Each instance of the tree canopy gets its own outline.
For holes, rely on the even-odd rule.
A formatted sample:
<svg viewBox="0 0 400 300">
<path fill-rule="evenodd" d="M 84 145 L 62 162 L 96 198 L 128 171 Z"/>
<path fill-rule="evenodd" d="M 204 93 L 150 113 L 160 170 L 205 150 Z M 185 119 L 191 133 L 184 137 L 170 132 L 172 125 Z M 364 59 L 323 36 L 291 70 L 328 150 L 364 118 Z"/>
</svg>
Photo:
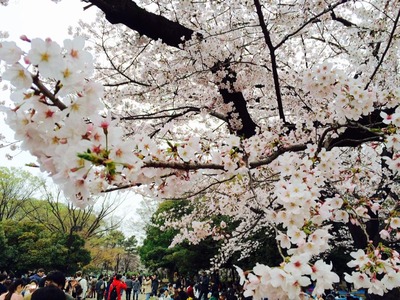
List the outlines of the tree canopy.
<svg viewBox="0 0 400 300">
<path fill-rule="evenodd" d="M 191 200 L 194 209 L 177 220 L 167 218 L 164 227 L 178 230 L 172 245 L 183 242 L 196 244 L 208 237 L 222 242 L 218 263 L 222 264 L 236 253 L 247 256 L 255 246 L 260 232 L 274 233 L 283 262 L 277 267 L 257 263 L 250 273 L 239 270 L 247 294 L 259 299 L 297 299 L 305 286 L 315 283 L 314 295 L 319 295 L 339 281 L 333 265 L 324 259 L 331 249 L 334 223 L 349 229 L 354 246 L 348 266 L 354 269 L 344 277 L 357 288 L 366 288 L 370 294 L 386 295 L 400 286 L 398 242 L 400 225 L 398 192 L 400 104 L 398 61 L 400 5 L 398 1 L 370 0 L 283 1 L 279 0 L 226 1 L 138 0 L 84 0 L 86 9 L 100 9 L 95 24 L 83 24 L 62 47 L 50 39 L 22 37 L 31 48 L 26 53 L 13 41 L 0 41 L 0 58 L 3 62 L 3 80 L 9 83 L 13 108 L 5 108 L 8 123 L 21 141 L 21 146 L 37 157 L 37 162 L 77 205 L 86 206 L 92 195 L 122 189 L 132 189 L 154 199 Z M 228 216 L 237 227 L 228 233 L 225 223 L 210 216 Z"/>
<path fill-rule="evenodd" d="M 175 272 L 182 275 L 186 275 L 191 277 L 198 274 L 199 270 L 211 269 L 210 259 L 214 257 L 217 253 L 218 245 L 213 239 L 209 238 L 196 245 L 192 245 L 188 243 L 183 243 L 170 247 L 173 237 L 179 232 L 171 228 L 167 229 L 161 229 L 165 223 L 167 218 L 166 214 L 171 215 L 178 221 L 185 213 L 191 211 L 190 202 L 186 201 L 177 201 L 172 200 L 161 203 L 157 210 L 153 215 L 151 219 L 151 223 L 146 227 L 146 237 L 142 244 L 139 248 L 139 252 L 142 263 L 150 270 L 155 271 L 161 268 L 167 269 L 169 272 L 168 276 L 172 279 Z"/>
<path fill-rule="evenodd" d="M 20 275 L 25 274 L 29 271 L 36 270 L 39 266 L 49 270 L 57 269 L 68 274 L 72 274 L 90 262 L 90 252 L 84 248 L 85 240 L 77 234 L 71 236 L 53 233 L 45 229 L 44 225 L 36 222 L 23 221 L 19 222 L 8 220 L 0 223 L 0 241 L 2 252 L 2 257 L 0 261 L 0 269 L 13 272 Z"/>
<path fill-rule="evenodd" d="M 20 275 L 36 269 L 40 266 L 47 270 L 58 269 L 69 275 L 80 269 L 97 273 L 110 270 L 120 271 L 119 267 L 129 269 L 130 267 L 135 268 L 139 264 L 136 252 L 137 241 L 134 236 L 126 238 L 121 231 L 116 231 L 122 220 L 116 221 L 112 214 L 124 198 L 114 194 L 109 194 L 99 202 L 88 206 L 84 209 L 77 208 L 71 202 L 67 202 L 60 191 L 52 191 L 45 181 L 17 168 L 0 168 L 0 193 L 2 217 L 0 221 L 0 243 L 2 251 L 2 257 L 0 261 L 0 270 Z M 116 255 L 121 255 L 117 259 Z"/>
<path fill-rule="evenodd" d="M 23 208 L 26 203 L 26 200 L 32 200 L 36 195 L 35 194 L 42 185 L 43 187 L 43 181 L 27 172 L 16 168 L 10 168 L 0 167 L 0 221 L 10 219 L 20 220 L 24 218 Z"/>
</svg>

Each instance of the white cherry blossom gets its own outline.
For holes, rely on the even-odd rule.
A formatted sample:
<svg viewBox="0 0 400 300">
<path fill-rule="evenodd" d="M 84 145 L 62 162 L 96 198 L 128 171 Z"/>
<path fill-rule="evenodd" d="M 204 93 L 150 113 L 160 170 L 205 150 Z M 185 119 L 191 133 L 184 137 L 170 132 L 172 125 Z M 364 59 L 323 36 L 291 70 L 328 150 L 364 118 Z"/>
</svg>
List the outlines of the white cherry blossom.
<svg viewBox="0 0 400 300">
<path fill-rule="evenodd" d="M 2 41 L 4 42 L 0 42 L 0 60 L 2 60 L 9 64 L 14 64 L 18 62 L 23 54 L 23 51 L 19 48 L 15 42 L 11 41 Z"/>
<path fill-rule="evenodd" d="M 236 252 L 243 258 L 252 254 L 261 243 L 252 239 L 262 232 L 275 238 L 281 259 L 273 266 L 258 264 L 248 273 L 237 267 L 246 294 L 257 299 L 299 299 L 303 287 L 315 283 L 315 296 L 339 281 L 334 266 L 321 259 L 335 247 L 338 226 L 348 233 L 356 226 L 365 243 L 351 252 L 348 266 L 354 270 L 344 278 L 357 288 L 366 287 L 370 293 L 382 295 L 399 286 L 399 256 L 384 240 L 398 243 L 400 223 L 395 195 L 399 194 L 397 176 L 400 169 L 399 139 L 400 117 L 400 92 L 397 66 L 398 62 L 398 2 L 374 0 L 365 6 L 356 1 L 293 1 L 285 6 L 281 0 L 266 3 L 232 0 L 227 7 L 222 1 L 157 1 L 155 6 L 148 1 L 138 1 L 138 5 L 186 30 L 174 45 L 159 29 L 152 38 L 130 24 L 111 26 L 100 13 L 95 26 L 85 24 L 60 46 L 49 38 L 21 39 L 31 48 L 26 55 L 14 42 L 0 40 L 2 80 L 9 85 L 14 106 L 1 108 L 23 149 L 36 156 L 41 170 L 48 173 L 74 203 L 81 207 L 92 201 L 92 196 L 114 189 L 130 188 L 147 196 L 158 199 L 187 199 L 194 208 L 193 213 L 176 220 L 171 215 L 162 229 L 174 228 L 178 233 L 170 245 L 186 241 L 196 244 L 209 237 L 223 242 L 214 264 L 224 264 Z M 212 222 L 213 215 L 228 217 L 226 224 Z M 370 230 L 371 220 L 383 220 L 375 230 Z M 90 54 L 82 36 L 91 37 Z"/>
<path fill-rule="evenodd" d="M 60 74 L 63 73 L 58 71 L 63 68 L 64 64 L 62 60 L 61 51 L 61 47 L 55 42 L 50 39 L 43 40 L 39 38 L 36 38 L 31 40 L 32 47 L 27 56 L 28 60 L 33 64 L 38 66 L 41 74 L 46 77 L 55 77 L 56 79 L 60 78 Z"/>
<path fill-rule="evenodd" d="M 20 89 L 29 89 L 33 81 L 30 73 L 21 65 L 17 63 L 16 63 L 6 69 L 2 76 L 4 80 L 9 80 L 10 82 L 15 88 Z"/>
</svg>

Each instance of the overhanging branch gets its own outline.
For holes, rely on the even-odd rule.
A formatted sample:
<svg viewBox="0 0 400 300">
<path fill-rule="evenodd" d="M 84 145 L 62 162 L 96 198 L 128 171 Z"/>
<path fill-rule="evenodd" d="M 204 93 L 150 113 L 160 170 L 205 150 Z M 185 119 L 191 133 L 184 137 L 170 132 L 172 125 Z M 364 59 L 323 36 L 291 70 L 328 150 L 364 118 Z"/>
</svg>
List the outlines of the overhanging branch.
<svg viewBox="0 0 400 300">
<path fill-rule="evenodd" d="M 142 35 L 145 35 L 151 39 L 156 40 L 160 39 L 167 45 L 177 48 L 182 44 L 184 40 L 190 40 L 194 31 L 176 22 L 171 21 L 164 17 L 147 11 L 139 6 L 134 2 L 130 0 L 88 0 L 84 2 L 89 2 L 96 6 L 105 13 L 106 19 L 112 24 L 123 24 Z"/>
</svg>

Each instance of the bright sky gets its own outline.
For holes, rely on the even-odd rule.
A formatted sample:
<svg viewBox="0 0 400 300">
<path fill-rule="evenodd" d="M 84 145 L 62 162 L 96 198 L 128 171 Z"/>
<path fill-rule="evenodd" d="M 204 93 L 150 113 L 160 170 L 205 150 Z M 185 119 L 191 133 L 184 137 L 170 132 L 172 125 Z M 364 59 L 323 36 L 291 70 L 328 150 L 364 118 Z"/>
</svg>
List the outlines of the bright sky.
<svg viewBox="0 0 400 300">
<path fill-rule="evenodd" d="M 10 32 L 10 39 L 17 39 L 20 35 L 25 34 L 30 38 L 39 37 L 43 38 L 50 37 L 54 40 L 61 42 L 67 37 L 67 30 L 70 25 L 74 26 L 80 19 L 89 20 L 93 20 L 96 7 L 92 7 L 85 11 L 82 8 L 86 5 L 79 0 L 63 0 L 57 4 L 50 0 L 10 0 L 9 6 L 0 6 L 0 30 Z"/>
<path fill-rule="evenodd" d="M 57 4 L 49 0 L 11 0 L 8 6 L 0 6 L 0 31 L 9 33 L 9 38 L 6 40 L 14 40 L 19 46 L 23 45 L 18 38 L 22 35 L 26 35 L 30 39 L 38 37 L 44 39 L 48 37 L 62 45 L 63 39 L 70 38 L 68 31 L 69 26 L 76 27 L 80 19 L 90 22 L 94 20 L 97 8 L 92 7 L 85 11 L 82 8 L 86 5 L 79 0 L 63 0 Z M 21 152 L 13 160 L 7 160 L 6 153 L 15 155 L 19 152 L 13 152 L 7 148 L 0 148 L 0 166 L 21 168 L 30 172 L 37 176 L 43 176 L 38 169 L 24 166 L 28 163 L 36 163 L 36 159 L 27 152 Z M 131 193 L 127 204 L 131 208 L 127 212 L 126 207 L 121 207 L 121 211 L 117 211 L 117 215 L 121 216 L 132 215 L 140 204 L 140 197 Z M 14 141 L 13 137 L 13 133 L 4 122 L 5 115 L 0 112 L 0 129 L 2 134 L 6 136 L 8 141 Z M 7 100 L 9 94 L 0 91 L 0 101 Z M 123 228 L 124 233 L 130 229 Z"/>
</svg>

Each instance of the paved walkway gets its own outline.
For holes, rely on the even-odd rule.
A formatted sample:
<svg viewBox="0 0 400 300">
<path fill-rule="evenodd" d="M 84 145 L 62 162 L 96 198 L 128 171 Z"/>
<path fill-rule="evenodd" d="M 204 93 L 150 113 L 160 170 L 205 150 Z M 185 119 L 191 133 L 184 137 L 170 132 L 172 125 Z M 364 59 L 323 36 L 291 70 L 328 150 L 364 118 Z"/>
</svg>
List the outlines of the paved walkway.
<svg viewBox="0 0 400 300">
<path fill-rule="evenodd" d="M 141 293 L 140 292 L 138 300 L 145 300 L 145 294 Z M 121 297 L 121 300 L 127 300 L 126 297 L 126 295 L 124 291 Z M 97 298 L 91 298 L 87 297 L 86 300 L 92 299 L 94 300 Z M 151 297 L 151 300 L 155 300 L 154 296 L 152 299 Z M 135 299 L 132 299 L 132 295 L 130 299 L 131 300 L 133 300 Z M 103 300 L 105 300 L 104 297 Z"/>
</svg>

